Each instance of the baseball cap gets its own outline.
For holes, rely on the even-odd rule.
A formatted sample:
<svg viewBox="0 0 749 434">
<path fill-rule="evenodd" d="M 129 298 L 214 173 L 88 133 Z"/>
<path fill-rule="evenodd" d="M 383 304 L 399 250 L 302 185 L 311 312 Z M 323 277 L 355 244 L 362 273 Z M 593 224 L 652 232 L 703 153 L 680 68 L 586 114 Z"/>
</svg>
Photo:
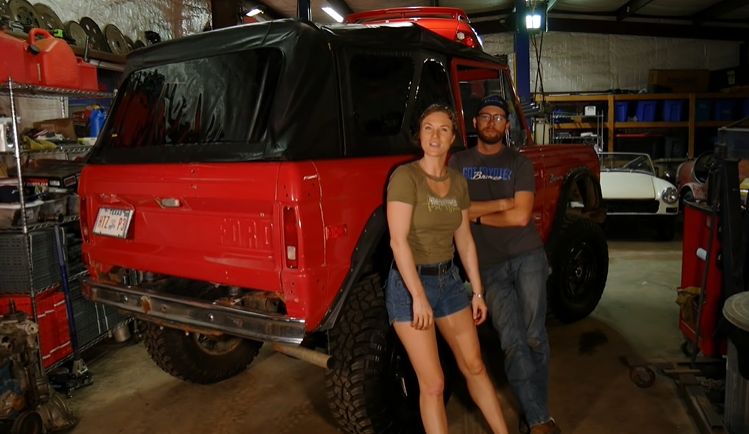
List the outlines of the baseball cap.
<svg viewBox="0 0 749 434">
<path fill-rule="evenodd" d="M 484 108 L 490 106 L 494 106 L 500 108 L 504 111 L 506 115 L 509 115 L 509 108 L 507 102 L 501 97 L 497 95 L 489 95 L 484 97 L 478 105 L 477 110 L 476 109 L 477 114 Z"/>
</svg>

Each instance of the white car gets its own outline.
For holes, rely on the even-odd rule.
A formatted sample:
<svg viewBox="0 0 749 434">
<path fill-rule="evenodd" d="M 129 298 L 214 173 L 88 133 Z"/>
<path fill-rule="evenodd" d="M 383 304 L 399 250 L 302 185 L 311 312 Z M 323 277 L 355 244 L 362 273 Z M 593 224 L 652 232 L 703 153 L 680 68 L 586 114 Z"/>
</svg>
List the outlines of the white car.
<svg viewBox="0 0 749 434">
<path fill-rule="evenodd" d="M 658 239 L 665 241 L 671 241 L 675 234 L 676 217 L 679 211 L 679 197 L 677 188 L 671 183 L 666 180 L 657 177 L 653 164 L 649 155 L 644 153 L 602 152 L 599 155 L 601 175 L 600 180 L 603 200 L 607 208 L 607 217 L 624 216 L 641 216 L 655 225 Z"/>
</svg>

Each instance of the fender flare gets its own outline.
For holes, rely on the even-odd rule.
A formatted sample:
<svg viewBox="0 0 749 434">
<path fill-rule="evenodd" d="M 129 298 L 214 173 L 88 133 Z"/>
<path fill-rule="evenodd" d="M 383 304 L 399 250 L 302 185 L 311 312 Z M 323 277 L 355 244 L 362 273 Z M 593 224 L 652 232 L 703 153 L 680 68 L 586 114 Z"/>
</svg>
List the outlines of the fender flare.
<svg viewBox="0 0 749 434">
<path fill-rule="evenodd" d="M 370 258 L 374 255 L 383 236 L 386 236 L 387 224 L 387 219 L 384 205 L 380 205 L 370 216 L 357 242 L 352 255 L 350 269 L 333 302 L 329 308 L 320 324 L 315 331 L 323 331 L 331 329 L 336 323 L 350 291 L 359 280 Z"/>
<path fill-rule="evenodd" d="M 588 218 L 601 224 L 605 219 L 606 211 L 602 196 L 602 191 L 599 178 L 586 166 L 582 166 L 571 169 L 567 174 L 561 188 L 554 220 L 549 233 L 549 238 L 559 232 L 564 222 L 564 217 L 567 211 L 567 205 L 572 188 L 578 188 L 584 200 L 583 214 Z M 586 189 L 592 186 L 592 192 Z M 579 184 L 580 181 L 589 181 L 585 182 Z"/>
</svg>

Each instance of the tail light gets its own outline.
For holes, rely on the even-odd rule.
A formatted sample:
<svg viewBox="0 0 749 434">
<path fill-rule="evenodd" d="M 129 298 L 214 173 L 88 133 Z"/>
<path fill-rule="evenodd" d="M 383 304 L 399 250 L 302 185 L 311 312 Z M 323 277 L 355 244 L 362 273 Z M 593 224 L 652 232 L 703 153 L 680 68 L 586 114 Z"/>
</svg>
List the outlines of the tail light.
<svg viewBox="0 0 749 434">
<path fill-rule="evenodd" d="M 283 220 L 284 242 L 286 257 L 286 264 L 288 268 L 298 268 L 298 255 L 299 251 L 298 246 L 298 221 L 295 209 L 292 207 L 285 207 L 283 211 Z"/>
<path fill-rule="evenodd" d="M 90 236 L 88 216 L 88 211 L 87 200 L 85 196 L 79 196 L 79 214 L 81 230 L 83 241 L 85 243 L 90 243 Z"/>
<path fill-rule="evenodd" d="M 478 41 L 471 35 L 461 31 L 456 32 L 456 41 L 468 46 L 472 48 L 478 48 L 479 46 Z"/>
</svg>

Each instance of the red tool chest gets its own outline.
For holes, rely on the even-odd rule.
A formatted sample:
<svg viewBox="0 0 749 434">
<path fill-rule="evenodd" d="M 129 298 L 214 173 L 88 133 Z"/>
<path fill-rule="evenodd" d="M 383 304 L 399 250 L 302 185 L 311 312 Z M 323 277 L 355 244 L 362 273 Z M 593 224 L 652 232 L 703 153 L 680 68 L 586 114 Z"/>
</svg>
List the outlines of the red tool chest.
<svg viewBox="0 0 749 434">
<path fill-rule="evenodd" d="M 701 288 L 705 267 L 705 260 L 709 261 L 708 277 L 704 295 L 706 303 L 703 308 L 698 346 L 699 350 L 707 357 L 721 357 L 727 353 L 727 344 L 725 340 L 718 338 L 718 327 L 723 301 L 723 274 L 718 263 L 722 248 L 720 236 L 717 232 L 719 224 L 719 214 L 713 223 L 711 209 L 707 206 L 685 203 L 684 210 L 684 223 L 681 283 L 680 290 L 692 287 Z M 685 319 L 682 310 L 679 315 L 679 328 L 687 340 L 694 342 L 697 326 L 696 318 L 701 297 L 697 296 L 693 301 L 694 314 L 692 320 Z M 715 232 L 711 251 L 707 251 L 711 230 Z"/>
</svg>

